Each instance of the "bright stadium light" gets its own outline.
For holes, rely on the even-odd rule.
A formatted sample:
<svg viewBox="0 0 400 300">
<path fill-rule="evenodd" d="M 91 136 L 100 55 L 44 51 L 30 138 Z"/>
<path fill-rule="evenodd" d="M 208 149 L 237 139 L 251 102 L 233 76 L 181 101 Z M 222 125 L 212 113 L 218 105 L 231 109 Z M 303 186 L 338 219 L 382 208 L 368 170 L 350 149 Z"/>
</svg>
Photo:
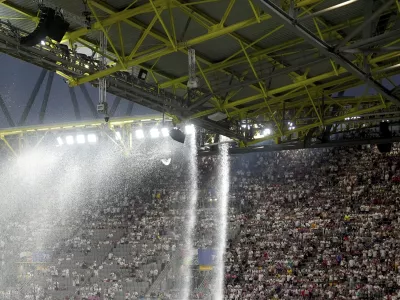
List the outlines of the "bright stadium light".
<svg viewBox="0 0 400 300">
<path fill-rule="evenodd" d="M 117 140 L 121 140 L 122 138 L 121 134 L 118 130 L 115 134 L 116 141 Z"/>
<path fill-rule="evenodd" d="M 86 140 L 85 141 L 85 136 L 81 134 L 82 135 L 77 135 L 76 139 L 78 144 L 84 144 Z"/>
<path fill-rule="evenodd" d="M 67 136 L 66 139 L 66 143 L 69 145 L 73 145 L 74 143 L 74 137 L 72 136 Z"/>
<path fill-rule="evenodd" d="M 57 137 L 57 141 L 60 147 L 61 146 L 64 144 L 64 143 L 61 137 Z"/>
<path fill-rule="evenodd" d="M 144 137 L 144 133 L 142 129 L 138 129 L 137 131 L 136 129 L 135 135 L 137 139 L 143 139 Z"/>
<path fill-rule="evenodd" d="M 194 125 L 192 124 L 188 125 L 186 125 L 185 128 L 185 133 L 188 135 L 193 134 L 195 131 Z"/>
<path fill-rule="evenodd" d="M 157 128 L 154 128 L 150 129 L 150 134 L 151 138 L 158 138 L 160 135 L 159 130 Z"/>
<path fill-rule="evenodd" d="M 163 137 L 168 137 L 169 135 L 169 129 L 167 128 L 162 128 L 161 131 Z"/>
<path fill-rule="evenodd" d="M 95 143 L 97 142 L 97 138 L 96 134 L 88 134 L 87 137 L 87 139 L 89 143 Z"/>
</svg>

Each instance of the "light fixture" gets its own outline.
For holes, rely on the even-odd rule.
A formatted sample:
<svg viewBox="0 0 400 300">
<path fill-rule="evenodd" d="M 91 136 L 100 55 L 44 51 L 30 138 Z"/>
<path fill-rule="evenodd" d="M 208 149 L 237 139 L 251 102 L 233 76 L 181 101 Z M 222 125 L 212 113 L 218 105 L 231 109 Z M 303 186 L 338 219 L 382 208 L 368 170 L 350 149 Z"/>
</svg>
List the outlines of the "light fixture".
<svg viewBox="0 0 400 300">
<path fill-rule="evenodd" d="M 265 130 L 264 128 L 263 135 L 265 136 L 269 136 L 271 133 L 271 129 L 267 128 Z"/>
<path fill-rule="evenodd" d="M 41 43 L 41 45 L 45 46 L 46 44 L 44 40 L 42 40 Z"/>
<path fill-rule="evenodd" d="M 72 136 L 67 136 L 66 138 L 66 142 L 69 146 L 70 145 L 74 144 L 74 137 Z"/>
<path fill-rule="evenodd" d="M 64 143 L 61 137 L 57 137 L 57 141 L 59 145 L 60 146 L 64 144 Z"/>
<path fill-rule="evenodd" d="M 151 138 L 158 138 L 160 134 L 158 129 L 157 128 L 154 128 L 150 129 L 150 134 Z"/>
<path fill-rule="evenodd" d="M 195 130 L 194 125 L 192 124 L 188 125 L 186 125 L 185 128 L 185 132 L 187 135 L 194 134 Z"/>
<path fill-rule="evenodd" d="M 116 133 L 115 131 L 115 139 L 117 140 L 121 140 L 122 138 L 121 134 L 118 130 Z"/>
<path fill-rule="evenodd" d="M 139 130 L 136 130 L 135 134 L 137 139 L 143 139 L 144 137 L 144 133 L 142 129 L 137 129 Z"/>
<path fill-rule="evenodd" d="M 77 135 L 76 139 L 78 144 L 84 144 L 85 142 L 85 136 L 81 134 L 79 135 Z"/>
<path fill-rule="evenodd" d="M 162 128 L 161 131 L 163 137 L 165 137 L 169 136 L 169 129 L 167 128 Z"/>
<path fill-rule="evenodd" d="M 87 137 L 87 139 L 89 143 L 95 143 L 97 142 L 97 138 L 96 134 L 88 134 Z"/>
</svg>

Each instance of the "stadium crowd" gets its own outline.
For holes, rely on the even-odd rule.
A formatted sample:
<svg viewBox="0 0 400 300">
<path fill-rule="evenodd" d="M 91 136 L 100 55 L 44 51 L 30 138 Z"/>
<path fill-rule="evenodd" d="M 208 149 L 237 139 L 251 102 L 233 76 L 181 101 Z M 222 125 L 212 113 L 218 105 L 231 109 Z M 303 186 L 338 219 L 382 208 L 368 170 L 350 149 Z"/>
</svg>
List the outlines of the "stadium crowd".
<svg viewBox="0 0 400 300">
<path fill-rule="evenodd" d="M 392 299 L 400 299 L 400 255 L 398 251 L 400 218 L 400 175 L 399 154 L 396 146 L 390 154 L 381 154 L 374 148 L 367 146 L 361 148 L 344 148 L 257 153 L 231 157 L 230 219 L 229 241 L 225 259 L 226 288 L 225 299 Z M 164 166 L 144 176 L 142 181 L 133 183 L 132 178 L 119 179 L 119 183 L 104 190 L 89 187 L 76 196 L 85 198 L 82 204 L 70 209 L 68 214 L 55 213 L 52 206 L 37 212 L 41 218 L 20 217 L 8 216 L 0 225 L 0 272 L 8 275 L 1 277 L 0 299 L 111 299 L 120 300 L 143 299 L 150 294 L 155 299 L 174 299 L 180 286 L 179 272 L 173 275 L 161 294 L 151 286 L 174 264 L 184 264 L 184 237 L 185 207 L 189 194 L 185 187 L 186 175 L 182 165 Z M 218 174 L 216 157 L 199 157 L 199 182 L 200 192 L 195 239 L 195 248 L 214 248 L 216 241 L 215 203 L 216 199 L 215 184 Z M 51 250 L 51 259 L 45 262 L 45 267 L 36 268 L 27 263 L 23 275 L 15 273 L 18 284 L 6 290 L 13 265 L 28 256 L 37 249 Z M 193 293 L 193 299 L 209 299 L 213 286 L 209 276 L 200 276 L 195 285 L 203 288 Z M 37 241 L 46 234 L 46 244 L 37 245 Z M 21 250 L 16 257 L 15 249 Z"/>
</svg>

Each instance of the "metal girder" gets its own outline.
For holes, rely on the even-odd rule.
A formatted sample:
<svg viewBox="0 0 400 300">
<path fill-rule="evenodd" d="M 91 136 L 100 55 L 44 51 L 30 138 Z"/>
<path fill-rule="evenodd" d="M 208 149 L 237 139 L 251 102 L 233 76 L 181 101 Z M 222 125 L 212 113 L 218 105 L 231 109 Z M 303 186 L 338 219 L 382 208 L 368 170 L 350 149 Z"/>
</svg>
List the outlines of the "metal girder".
<svg viewBox="0 0 400 300">
<path fill-rule="evenodd" d="M 332 71 L 312 77 L 310 77 L 298 82 L 277 88 L 269 90 L 267 93 L 268 96 L 288 92 L 297 88 L 306 86 L 312 83 L 322 81 L 337 76 L 335 71 Z M 223 107 L 227 109 L 250 103 L 263 98 L 263 94 L 259 93 L 261 94 L 254 95 L 225 104 Z M 325 84 L 322 84 L 315 88 L 311 88 L 310 91 L 319 90 L 353 80 L 358 77 L 351 75 L 344 78 L 342 78 L 329 82 Z M 288 96 L 280 96 L 274 99 L 270 100 L 271 104 L 278 100 L 278 102 L 296 97 L 300 95 L 304 95 L 304 91 L 300 91 L 295 93 Z M 383 62 L 387 56 L 383 55 L 378 56 L 371 60 L 372 64 L 379 62 Z M 347 69 L 341 67 L 337 69 L 337 73 L 340 75 L 347 73 Z M 381 69 L 381 67 L 377 67 L 371 70 L 373 74 L 379 72 Z M 360 80 L 362 81 L 355 86 L 360 85 L 364 83 L 363 79 Z"/>
<path fill-rule="evenodd" d="M 49 72 L 48 78 L 45 91 L 43 100 L 39 117 L 39 123 L 42 124 L 43 124 L 45 115 L 46 113 L 47 106 L 49 99 L 50 94 L 54 78 L 55 73 L 53 72 Z"/>
<path fill-rule="evenodd" d="M 91 98 L 85 85 L 80 85 L 81 90 L 83 94 L 89 108 L 94 118 L 98 118 L 98 115 L 97 110 L 93 102 L 92 98 Z"/>
<path fill-rule="evenodd" d="M 105 124 L 104 120 L 100 119 L 95 120 L 83 120 L 70 122 L 50 124 L 43 124 L 27 126 L 11 128 L 0 128 L 0 137 L 17 136 L 23 134 L 52 131 L 68 131 L 72 129 L 90 128 L 95 127 L 100 127 Z M 146 115 L 126 117 L 112 118 L 107 124 L 110 126 L 121 126 L 138 122 L 139 123 L 143 120 L 151 120 L 155 122 L 160 122 L 163 120 L 163 116 L 159 114 L 154 115 Z M 171 119 L 166 117 L 167 121 Z"/>
<path fill-rule="evenodd" d="M 333 47 L 318 38 L 306 28 L 300 24 L 298 24 L 296 20 L 290 16 L 271 1 L 269 0 L 260 0 L 261 3 L 275 16 L 281 20 L 296 34 L 301 37 L 318 49 L 325 55 L 344 67 L 355 76 L 362 80 L 367 84 L 373 88 L 395 104 L 395 105 L 400 106 L 400 99 L 391 94 L 391 92 L 381 84 L 375 80 L 341 54 L 334 51 Z"/>
<path fill-rule="evenodd" d="M 77 120 L 81 120 L 80 109 L 79 111 L 79 106 L 76 95 L 75 90 L 74 88 L 70 87 L 69 86 L 69 91 L 71 100 L 74 110 L 75 117 Z"/>
<path fill-rule="evenodd" d="M 117 109 L 120 103 L 121 99 L 121 97 L 117 96 L 116 96 L 113 103 L 109 113 L 110 117 L 113 117 L 114 116 Z"/>
<path fill-rule="evenodd" d="M 126 116 L 128 116 L 132 115 L 134 104 L 134 102 L 130 101 L 128 104 L 126 112 Z"/>
<path fill-rule="evenodd" d="M 386 0 L 384 4 L 380 6 L 378 10 L 376 11 L 367 19 L 359 26 L 355 29 L 349 34 L 335 47 L 335 51 L 344 46 L 353 38 L 363 31 L 363 29 L 369 25 L 372 21 L 378 17 L 388 8 L 394 3 L 394 0 Z"/>
<path fill-rule="evenodd" d="M 4 101 L 4 100 L 0 94 L 0 106 L 5 116 L 10 127 L 15 127 L 15 124 L 7 107 Z"/>
<path fill-rule="evenodd" d="M 249 55 L 252 61 L 255 61 L 259 59 L 263 59 L 265 55 L 278 51 L 283 50 L 297 46 L 304 43 L 304 39 L 301 38 L 297 39 L 291 40 L 285 43 L 274 46 L 264 49 L 256 51 L 250 54 Z M 203 69 L 204 74 L 218 70 L 225 69 L 247 62 L 246 57 L 242 56 L 237 58 L 231 59 L 225 59 L 223 62 L 211 64 L 209 67 Z M 362 23 L 363 18 L 356 18 L 347 22 L 330 27 L 322 30 L 322 34 L 328 34 L 332 32 L 347 28 L 348 27 Z M 183 76 L 160 84 L 160 88 L 166 88 L 174 85 L 180 83 L 184 82 L 188 80 L 188 76 Z M 200 72 L 196 73 L 199 77 Z"/>
<path fill-rule="evenodd" d="M 348 0 L 344 2 L 343 2 L 327 8 L 312 13 L 303 17 L 298 18 L 296 19 L 300 22 L 302 22 L 309 19 L 314 18 L 321 15 L 336 9 L 343 8 L 341 7 L 345 6 L 361 0 Z"/>
<path fill-rule="evenodd" d="M 229 26 L 219 28 L 213 31 L 207 33 L 203 35 L 193 38 L 185 42 L 179 42 L 175 50 L 172 46 L 167 46 L 160 50 L 158 46 L 152 47 L 146 55 L 143 55 L 138 53 L 138 57 L 131 60 L 125 61 L 125 65 L 118 63 L 114 66 L 87 76 L 73 80 L 70 85 L 74 86 L 88 82 L 107 76 L 124 69 L 130 67 L 144 63 L 172 53 L 178 50 L 186 49 L 188 47 L 197 45 L 204 42 L 233 32 L 253 25 L 257 23 L 257 20 L 254 16 L 253 18 L 236 23 Z M 264 20 L 271 17 L 267 15 L 263 15 Z"/>
<path fill-rule="evenodd" d="M 43 69 L 40 74 L 32 92 L 23 112 L 20 119 L 19 124 L 20 126 L 24 125 L 31 109 L 42 84 L 47 73 L 47 70 Z"/>
</svg>

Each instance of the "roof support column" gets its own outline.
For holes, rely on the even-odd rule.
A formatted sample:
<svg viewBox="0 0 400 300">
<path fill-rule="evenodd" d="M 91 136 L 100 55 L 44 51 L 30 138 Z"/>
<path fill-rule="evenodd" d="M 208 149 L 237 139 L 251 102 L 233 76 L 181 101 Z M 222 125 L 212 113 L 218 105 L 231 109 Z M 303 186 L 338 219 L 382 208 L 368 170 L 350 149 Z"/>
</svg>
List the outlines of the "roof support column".
<svg viewBox="0 0 400 300">
<path fill-rule="evenodd" d="M 400 107 L 400 100 L 395 96 L 386 88 L 342 55 L 336 51 L 332 46 L 321 40 L 306 28 L 297 22 L 297 20 L 291 17 L 270 0 L 259 0 L 268 10 L 272 15 L 279 19 L 298 36 L 304 38 L 304 40 L 318 49 L 325 56 L 332 59 L 337 63 L 341 65 L 351 73 L 374 89 L 396 105 Z"/>
<path fill-rule="evenodd" d="M 55 73 L 54 72 L 50 72 L 48 77 L 46 87 L 42 104 L 39 119 L 39 123 L 42 124 L 43 124 L 45 116 L 48 103 L 51 90 Z"/>
<path fill-rule="evenodd" d="M 6 118 L 8 123 L 11 127 L 15 127 L 15 124 L 5 103 L 1 95 L 0 96 L 0 107 L 2 110 Z"/>
<path fill-rule="evenodd" d="M 71 101 L 73 105 L 74 111 L 75 116 L 77 120 L 81 120 L 81 117 L 78 103 L 76 95 L 74 88 L 70 87 L 69 88 L 70 95 L 71 97 Z"/>
<path fill-rule="evenodd" d="M 47 70 L 43 69 L 40 74 L 36 83 L 29 99 L 26 105 L 20 120 L 19 123 L 20 126 L 23 126 L 25 123 L 29 113 L 33 105 L 41 86 L 47 73 Z"/>
</svg>

